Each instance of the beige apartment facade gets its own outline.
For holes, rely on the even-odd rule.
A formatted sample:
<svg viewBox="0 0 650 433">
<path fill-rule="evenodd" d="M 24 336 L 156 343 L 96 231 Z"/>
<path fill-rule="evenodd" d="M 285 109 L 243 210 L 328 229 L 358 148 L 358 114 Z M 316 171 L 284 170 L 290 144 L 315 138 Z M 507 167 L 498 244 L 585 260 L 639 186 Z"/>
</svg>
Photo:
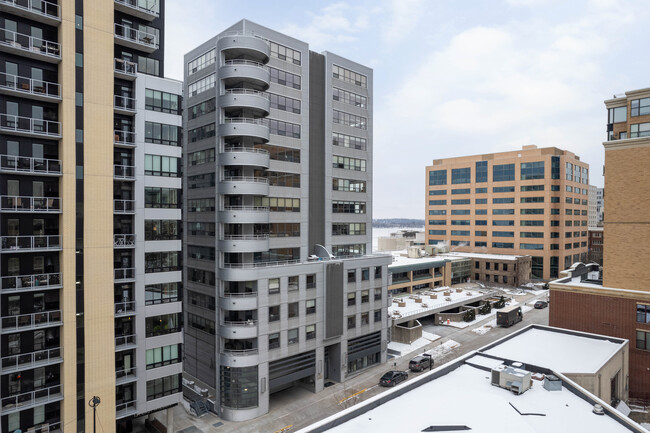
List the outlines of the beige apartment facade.
<svg viewBox="0 0 650 433">
<path fill-rule="evenodd" d="M 547 280 L 558 276 L 559 270 L 568 268 L 572 263 L 587 260 L 589 166 L 573 153 L 553 147 L 524 146 L 522 150 L 435 160 L 426 169 L 426 243 L 431 246 L 441 242 L 449 243 L 451 251 L 531 256 L 531 278 Z"/>
</svg>

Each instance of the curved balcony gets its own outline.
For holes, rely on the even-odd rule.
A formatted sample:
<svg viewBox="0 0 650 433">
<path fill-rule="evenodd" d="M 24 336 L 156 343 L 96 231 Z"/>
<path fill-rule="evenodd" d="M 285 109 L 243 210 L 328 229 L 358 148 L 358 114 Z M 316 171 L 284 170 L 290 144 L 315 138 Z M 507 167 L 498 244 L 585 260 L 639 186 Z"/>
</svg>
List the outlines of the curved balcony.
<svg viewBox="0 0 650 433">
<path fill-rule="evenodd" d="M 219 156 L 219 162 L 221 166 L 232 165 L 240 165 L 260 167 L 269 168 L 270 158 L 269 152 L 263 149 L 244 147 L 227 147 Z"/>
<path fill-rule="evenodd" d="M 61 240 L 61 236 L 57 235 L 37 235 L 33 236 L 4 236 L 0 237 L 0 248 L 2 253 L 34 252 L 53 251 L 59 251 L 62 249 Z"/>
<path fill-rule="evenodd" d="M 51 63 L 59 63 L 61 60 L 61 47 L 59 43 L 49 41 L 39 38 L 5 29 L 0 29 L 0 51 Z"/>
<path fill-rule="evenodd" d="M 61 123 L 57 121 L 52 121 L 20 116 L 4 114 L 0 114 L 0 131 L 14 135 L 37 138 L 42 138 L 57 139 L 61 138 Z"/>
<path fill-rule="evenodd" d="M 136 145 L 136 136 L 135 132 L 128 131 L 122 130 L 114 130 L 114 145 L 117 147 L 134 148 Z"/>
<path fill-rule="evenodd" d="M 0 93 L 14 96 L 23 97 L 34 100 L 53 102 L 57 102 L 61 100 L 61 88 L 60 84 L 41 80 L 37 80 L 27 77 L 14 75 L 0 72 Z"/>
<path fill-rule="evenodd" d="M 223 123 L 219 124 L 218 129 L 219 135 L 225 137 L 240 137 L 242 136 L 253 137 L 255 142 L 268 142 L 270 138 L 270 131 L 267 123 L 264 119 L 244 118 L 226 118 Z"/>
<path fill-rule="evenodd" d="M 58 26 L 61 22 L 60 13 L 60 7 L 56 4 L 52 2 L 44 0 L 0 0 L 0 11 L 7 12 L 35 21 L 54 26 Z"/>
<path fill-rule="evenodd" d="M 115 10 L 144 20 L 151 21 L 159 17 L 159 13 L 155 7 L 158 1 L 154 0 L 148 0 L 144 2 L 141 0 L 115 0 L 114 4 Z"/>
<path fill-rule="evenodd" d="M 267 62 L 270 55 L 270 44 L 265 40 L 257 37 L 251 33 L 238 32 L 236 31 L 222 34 L 217 43 L 217 49 L 225 52 L 227 57 L 237 57 L 246 56 L 254 58 L 262 62 Z"/>
<path fill-rule="evenodd" d="M 2 195 L 0 198 L 0 210 L 4 212 L 19 213 L 61 213 L 61 199 L 57 197 L 45 197 L 23 196 L 12 196 Z"/>
<path fill-rule="evenodd" d="M 222 366 L 239 367 L 255 366 L 259 364 L 259 353 L 258 349 L 230 350 L 232 349 L 222 349 L 220 353 L 220 363 Z"/>
<path fill-rule="evenodd" d="M 247 108 L 251 110 L 257 115 L 262 117 L 267 116 L 270 112 L 270 101 L 268 95 L 264 92 L 250 89 L 238 88 L 234 88 L 225 90 L 225 93 L 219 97 L 219 106 L 225 109 L 232 108 Z"/>
<path fill-rule="evenodd" d="M 114 60 L 114 68 L 115 76 L 122 79 L 132 81 L 136 80 L 137 68 L 137 63 L 122 59 L 116 58 Z"/>
<path fill-rule="evenodd" d="M 267 233 L 263 235 L 225 235 L 218 241 L 219 250 L 225 252 L 257 252 L 268 251 L 269 247 L 269 237 Z"/>
<path fill-rule="evenodd" d="M 142 51 L 150 54 L 159 48 L 158 37 L 154 34 L 145 32 L 140 30 L 115 23 L 114 28 L 115 43 L 125 47 Z"/>
<path fill-rule="evenodd" d="M 135 234 L 114 234 L 114 248 L 119 249 L 131 248 L 135 248 Z"/>
<path fill-rule="evenodd" d="M 219 328 L 219 335 L 231 339 L 244 339 L 257 338 L 258 334 L 257 320 L 251 320 L 249 321 L 236 322 L 232 321 L 224 321 Z"/>
<path fill-rule="evenodd" d="M 1 278 L 1 283 L 2 293 L 13 292 L 24 292 L 34 290 L 38 290 L 57 289 L 62 288 L 62 280 L 61 273 L 49 273 L 47 274 L 34 274 L 15 276 L 5 276 Z"/>
<path fill-rule="evenodd" d="M 244 176 L 236 176 L 234 177 L 225 177 L 218 183 L 219 194 L 255 195 L 269 196 L 269 186 L 268 179 L 260 177 Z"/>
<path fill-rule="evenodd" d="M 270 215 L 268 207 L 246 206 L 228 206 L 219 211 L 219 221 L 223 223 L 264 224 L 268 224 Z"/>
<path fill-rule="evenodd" d="M 0 362 L 0 367 L 3 374 L 44 366 L 56 364 L 63 362 L 62 352 L 61 348 L 53 348 L 51 349 L 41 350 L 33 352 L 7 356 L 2 358 Z"/>
<path fill-rule="evenodd" d="M 61 167 L 61 161 L 55 159 L 37 158 L 9 155 L 0 155 L 0 172 L 5 172 L 15 174 L 26 174 L 44 176 L 61 176 L 62 172 Z"/>
<path fill-rule="evenodd" d="M 219 68 L 219 77 L 227 87 L 232 87 L 237 85 L 243 81 L 253 84 L 265 90 L 270 86 L 270 71 L 268 67 L 262 63 L 254 61 L 237 59 L 238 60 L 226 60 L 223 65 Z"/>
<path fill-rule="evenodd" d="M 36 329 L 55 326 L 60 326 L 62 323 L 61 310 L 55 310 L 51 311 L 42 312 L 18 315 L 2 317 L 2 333 L 5 333 L 19 331 L 30 329 Z"/>
<path fill-rule="evenodd" d="M 219 297 L 219 307 L 224 310 L 234 311 L 255 310 L 257 309 L 258 301 L 257 293 L 252 293 L 248 294 L 241 294 L 236 296 L 232 295 L 228 296 L 223 296 Z"/>
</svg>

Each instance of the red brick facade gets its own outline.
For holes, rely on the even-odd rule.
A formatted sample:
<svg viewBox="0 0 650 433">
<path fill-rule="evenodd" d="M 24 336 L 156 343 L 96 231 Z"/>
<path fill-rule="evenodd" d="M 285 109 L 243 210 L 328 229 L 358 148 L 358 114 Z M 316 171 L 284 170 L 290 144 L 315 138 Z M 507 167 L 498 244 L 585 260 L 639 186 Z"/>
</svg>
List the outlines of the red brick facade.
<svg viewBox="0 0 650 433">
<path fill-rule="evenodd" d="M 629 397 L 650 400 L 650 351 L 636 349 L 636 330 L 640 329 L 650 331 L 650 324 L 636 322 L 636 315 L 637 302 L 648 303 L 646 301 L 610 296 L 602 296 L 557 290 L 551 290 L 551 302 L 549 310 L 549 326 L 565 328 L 628 339 L 630 341 L 629 368 L 631 379 L 629 385 Z"/>
</svg>

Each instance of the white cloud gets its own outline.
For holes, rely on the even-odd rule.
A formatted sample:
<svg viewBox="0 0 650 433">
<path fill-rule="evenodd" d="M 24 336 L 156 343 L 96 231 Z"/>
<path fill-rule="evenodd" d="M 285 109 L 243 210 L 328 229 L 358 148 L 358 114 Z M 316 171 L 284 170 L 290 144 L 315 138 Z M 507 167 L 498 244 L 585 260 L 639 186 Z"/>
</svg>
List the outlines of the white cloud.
<svg viewBox="0 0 650 433">
<path fill-rule="evenodd" d="M 386 43 L 394 45 L 403 40 L 414 31 L 418 23 L 423 17 L 425 12 L 431 3 L 423 0 L 387 0 L 383 8 L 385 12 L 385 18 L 382 37 Z"/>
</svg>

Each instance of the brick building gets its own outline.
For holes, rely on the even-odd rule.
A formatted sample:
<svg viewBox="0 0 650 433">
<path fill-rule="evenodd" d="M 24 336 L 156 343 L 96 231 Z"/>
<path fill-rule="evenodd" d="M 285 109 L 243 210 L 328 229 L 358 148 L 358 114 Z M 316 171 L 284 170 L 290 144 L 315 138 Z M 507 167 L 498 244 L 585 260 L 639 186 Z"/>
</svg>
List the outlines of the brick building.
<svg viewBox="0 0 650 433">
<path fill-rule="evenodd" d="M 598 263 L 599 265 L 603 265 L 603 257 L 604 235 L 604 231 L 602 227 L 590 227 L 588 231 L 588 261 Z"/>
</svg>

